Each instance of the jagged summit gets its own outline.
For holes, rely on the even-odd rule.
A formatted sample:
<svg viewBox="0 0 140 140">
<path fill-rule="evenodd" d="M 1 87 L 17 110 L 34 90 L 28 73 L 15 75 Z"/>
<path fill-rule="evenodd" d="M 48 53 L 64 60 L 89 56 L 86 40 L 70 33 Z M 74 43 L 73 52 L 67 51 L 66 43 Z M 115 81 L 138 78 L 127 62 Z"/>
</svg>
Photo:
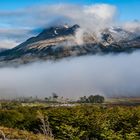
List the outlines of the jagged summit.
<svg viewBox="0 0 140 140">
<path fill-rule="evenodd" d="M 64 24 L 65 25 L 61 25 L 47 28 L 43 30 L 40 34 L 35 37 L 33 37 L 27 40 L 28 42 L 32 43 L 38 41 L 49 39 L 51 39 L 61 36 L 74 35 L 74 34 L 76 30 L 76 29 L 80 28 L 80 26 L 76 24 L 72 26 L 71 26 Z"/>
<path fill-rule="evenodd" d="M 42 31 L 37 37 L 37 38 L 41 40 L 46 39 L 52 38 L 60 36 L 64 36 L 72 34 L 70 35 L 73 35 L 74 34 L 76 29 L 80 27 L 80 26 L 76 24 L 77 25 L 70 26 L 66 25 L 54 27 L 51 27 Z"/>
</svg>

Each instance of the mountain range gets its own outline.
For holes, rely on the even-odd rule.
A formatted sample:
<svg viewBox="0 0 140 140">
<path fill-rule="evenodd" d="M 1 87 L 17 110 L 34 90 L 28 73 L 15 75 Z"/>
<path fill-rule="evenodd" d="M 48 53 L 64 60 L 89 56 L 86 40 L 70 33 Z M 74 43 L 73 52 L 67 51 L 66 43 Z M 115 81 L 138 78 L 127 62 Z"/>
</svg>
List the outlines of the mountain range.
<svg viewBox="0 0 140 140">
<path fill-rule="evenodd" d="M 92 30 L 87 30 L 83 29 L 78 25 L 77 24 L 70 26 L 66 24 L 65 25 L 55 26 L 44 29 L 40 34 L 35 37 L 32 37 L 27 40 L 19 45 L 11 49 L 0 49 L 0 66 L 10 64 L 15 64 L 15 65 L 19 64 L 23 64 L 31 62 L 34 62 L 38 60 L 55 60 L 60 59 L 66 57 L 96 54 L 118 53 L 122 52 L 129 53 L 135 50 L 140 48 L 140 35 L 139 35 L 135 32 L 130 32 L 125 30 L 120 27 L 114 27 L 106 28 L 97 33 L 90 31 Z"/>
</svg>

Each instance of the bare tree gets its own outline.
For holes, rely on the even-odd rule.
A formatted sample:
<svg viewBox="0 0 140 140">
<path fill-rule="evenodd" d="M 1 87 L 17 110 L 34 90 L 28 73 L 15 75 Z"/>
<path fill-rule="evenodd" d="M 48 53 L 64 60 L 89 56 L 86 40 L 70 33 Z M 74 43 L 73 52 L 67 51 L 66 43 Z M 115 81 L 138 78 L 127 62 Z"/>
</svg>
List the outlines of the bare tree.
<svg viewBox="0 0 140 140">
<path fill-rule="evenodd" d="M 41 126 L 40 126 L 43 133 L 46 137 L 46 140 L 48 140 L 48 136 L 49 137 L 53 140 L 54 140 L 54 135 L 53 137 L 52 131 L 50 127 L 50 124 L 48 120 L 48 116 L 47 115 L 43 115 L 43 113 L 39 111 L 38 112 L 38 118 L 39 118 L 41 122 Z"/>
<path fill-rule="evenodd" d="M 4 132 L 1 130 L 0 131 L 0 139 L 5 140 L 6 140 Z"/>
</svg>

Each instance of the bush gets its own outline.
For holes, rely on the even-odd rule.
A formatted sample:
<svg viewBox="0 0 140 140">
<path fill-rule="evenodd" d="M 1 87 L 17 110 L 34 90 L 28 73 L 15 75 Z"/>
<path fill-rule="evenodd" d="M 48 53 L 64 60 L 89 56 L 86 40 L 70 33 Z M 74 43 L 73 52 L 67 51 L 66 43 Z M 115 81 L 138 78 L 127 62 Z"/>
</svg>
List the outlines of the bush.
<svg viewBox="0 0 140 140">
<path fill-rule="evenodd" d="M 88 97 L 85 96 L 80 98 L 80 102 L 83 103 L 104 103 L 105 99 L 103 96 L 97 95 L 91 95 Z"/>
</svg>

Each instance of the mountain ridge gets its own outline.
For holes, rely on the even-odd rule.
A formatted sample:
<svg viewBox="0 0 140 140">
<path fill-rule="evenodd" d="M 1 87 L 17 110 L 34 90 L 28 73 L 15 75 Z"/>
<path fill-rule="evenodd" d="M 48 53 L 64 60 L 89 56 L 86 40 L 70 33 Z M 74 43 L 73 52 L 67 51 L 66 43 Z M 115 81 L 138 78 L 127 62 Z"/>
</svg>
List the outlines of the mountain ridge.
<svg viewBox="0 0 140 140">
<path fill-rule="evenodd" d="M 12 62 L 17 63 L 22 63 L 20 64 L 26 63 L 33 62 L 37 60 L 49 60 L 53 59 L 54 60 L 70 56 L 75 56 L 91 54 L 102 54 L 111 53 L 128 52 L 132 52 L 132 51 L 140 48 L 140 36 L 138 36 L 134 33 L 132 33 L 123 29 L 119 27 L 113 27 L 105 29 L 104 30 L 100 32 L 100 38 L 98 38 L 94 32 L 90 32 L 82 29 L 79 25 L 76 24 L 71 26 L 64 24 L 66 25 L 56 26 L 44 29 L 42 32 L 35 37 L 32 37 L 28 39 L 24 42 L 14 48 L 0 52 L 0 63 L 5 63 L 3 62 L 10 63 Z M 82 40 L 82 43 L 79 43 L 78 40 Z M 82 30 L 82 34 L 78 32 Z M 79 38 L 76 37 L 78 36 Z"/>
</svg>

